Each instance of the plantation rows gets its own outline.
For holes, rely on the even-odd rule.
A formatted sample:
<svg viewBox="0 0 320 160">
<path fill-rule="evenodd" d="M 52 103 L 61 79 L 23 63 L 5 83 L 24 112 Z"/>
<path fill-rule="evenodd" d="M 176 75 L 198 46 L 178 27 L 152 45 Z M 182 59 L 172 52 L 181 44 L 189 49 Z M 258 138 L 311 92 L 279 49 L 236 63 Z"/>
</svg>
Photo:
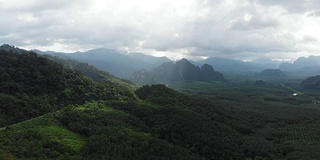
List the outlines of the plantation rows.
<svg viewBox="0 0 320 160">
<path fill-rule="evenodd" d="M 296 141 L 309 142 L 311 143 L 318 142 L 320 141 L 320 135 L 319 137 L 320 131 L 320 121 L 314 121 L 312 122 L 305 122 L 297 124 L 289 125 L 285 127 L 280 128 L 280 130 L 285 132 L 287 135 L 288 140 Z"/>
</svg>

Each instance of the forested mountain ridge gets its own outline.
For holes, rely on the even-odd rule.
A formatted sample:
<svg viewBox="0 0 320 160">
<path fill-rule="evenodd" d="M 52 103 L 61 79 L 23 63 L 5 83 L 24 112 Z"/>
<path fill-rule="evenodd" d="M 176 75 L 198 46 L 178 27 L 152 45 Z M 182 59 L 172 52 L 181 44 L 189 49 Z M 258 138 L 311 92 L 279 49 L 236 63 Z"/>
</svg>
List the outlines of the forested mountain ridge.
<svg viewBox="0 0 320 160">
<path fill-rule="evenodd" d="M 99 69 L 117 76 L 123 78 L 130 78 L 133 72 L 144 68 L 150 70 L 155 67 L 165 62 L 170 61 L 170 59 L 163 57 L 156 57 L 145 55 L 141 53 L 134 53 L 124 54 L 114 50 L 102 48 L 98 48 L 82 52 L 67 53 L 49 52 L 51 51 L 44 52 L 37 50 L 33 50 L 39 54 L 47 54 L 58 57 L 66 59 L 72 59 L 93 65 Z"/>
<path fill-rule="evenodd" d="M 10 44 L 4 44 L 0 46 L 0 50 L 11 52 L 19 54 L 26 53 L 29 51 L 22 49 L 21 49 L 17 47 L 9 45 Z"/>
<path fill-rule="evenodd" d="M 75 70 L 65 69 L 60 65 L 54 62 L 38 56 L 35 52 L 27 52 L 20 54 L 14 53 L 11 51 L 0 50 L 0 86 L 1 94 L 0 92 L 1 110 L 0 125 L 3 126 L 24 120 L 57 110 L 62 107 L 69 104 L 82 104 L 86 101 L 91 100 L 114 99 L 132 99 L 133 97 L 130 90 L 123 88 L 115 88 L 115 86 L 112 82 L 98 83 L 89 78 L 87 78 L 79 71 Z"/>
<path fill-rule="evenodd" d="M 211 65 L 207 64 L 202 65 L 202 67 L 196 66 L 186 59 L 184 58 L 174 63 L 173 61 L 163 63 L 159 66 L 150 71 L 143 69 L 139 71 L 134 72 L 132 75 L 131 80 L 137 83 L 142 84 L 150 84 L 165 83 L 169 83 L 181 81 L 199 81 L 204 82 L 219 81 L 223 81 L 223 82 L 227 81 L 222 73 L 215 71 Z"/>
<path fill-rule="evenodd" d="M 189 62 L 187 59 L 183 58 L 175 63 L 171 62 L 167 62 L 162 64 L 158 67 L 154 68 L 151 72 L 152 75 L 154 75 L 155 79 L 159 81 L 159 82 L 164 81 L 182 81 L 186 80 L 193 81 L 207 81 L 205 82 L 214 81 L 226 81 L 226 80 L 222 74 L 214 70 L 212 66 L 208 64 L 204 64 L 201 68 Z"/>
</svg>

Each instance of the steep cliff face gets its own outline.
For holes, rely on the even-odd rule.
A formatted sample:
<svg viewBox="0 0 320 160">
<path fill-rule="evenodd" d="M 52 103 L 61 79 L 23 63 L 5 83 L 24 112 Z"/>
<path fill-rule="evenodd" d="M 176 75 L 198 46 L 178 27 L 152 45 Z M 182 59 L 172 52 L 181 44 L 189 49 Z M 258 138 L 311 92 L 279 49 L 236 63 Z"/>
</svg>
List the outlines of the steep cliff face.
<svg viewBox="0 0 320 160">
<path fill-rule="evenodd" d="M 158 67 L 154 68 L 151 72 L 156 78 L 157 80 L 161 81 L 166 80 L 173 81 L 178 80 L 182 80 L 181 76 L 178 73 L 178 69 L 176 67 L 175 63 L 171 62 L 167 62 L 162 64 Z"/>
<path fill-rule="evenodd" d="M 175 62 L 177 63 L 170 62 L 164 63 L 158 67 L 152 70 L 151 72 L 155 77 L 156 79 L 162 81 L 160 80 L 172 81 L 170 80 L 177 81 L 181 80 L 202 81 L 226 81 L 223 75 L 220 73 L 214 70 L 212 66 L 208 64 L 203 65 L 201 68 L 192 64 L 186 59 L 180 59 L 182 60 Z"/>
<path fill-rule="evenodd" d="M 151 73 L 144 69 L 142 69 L 142 70 L 134 72 L 132 75 L 131 80 L 135 82 L 135 83 L 144 84 L 154 84 L 156 82 L 155 79 L 155 78 Z"/>
</svg>

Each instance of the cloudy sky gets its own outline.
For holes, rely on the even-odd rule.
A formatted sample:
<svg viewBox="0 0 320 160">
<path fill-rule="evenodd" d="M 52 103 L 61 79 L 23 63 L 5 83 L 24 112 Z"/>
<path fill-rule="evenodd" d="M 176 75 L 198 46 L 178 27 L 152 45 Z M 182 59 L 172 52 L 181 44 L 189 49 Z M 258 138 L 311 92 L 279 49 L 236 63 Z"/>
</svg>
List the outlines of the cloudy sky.
<svg viewBox="0 0 320 160">
<path fill-rule="evenodd" d="M 125 52 L 141 52 L 158 56 L 164 55 L 174 59 L 185 57 L 192 59 L 208 57 L 221 57 L 245 60 L 264 59 L 262 58 L 293 60 L 300 56 L 320 55 L 320 0 L 314 0 L 27 0 L 0 0 L 0 43 L 14 45 L 22 48 L 70 52 L 79 51 L 84 51 L 95 48 L 103 48 L 116 49 Z"/>
</svg>

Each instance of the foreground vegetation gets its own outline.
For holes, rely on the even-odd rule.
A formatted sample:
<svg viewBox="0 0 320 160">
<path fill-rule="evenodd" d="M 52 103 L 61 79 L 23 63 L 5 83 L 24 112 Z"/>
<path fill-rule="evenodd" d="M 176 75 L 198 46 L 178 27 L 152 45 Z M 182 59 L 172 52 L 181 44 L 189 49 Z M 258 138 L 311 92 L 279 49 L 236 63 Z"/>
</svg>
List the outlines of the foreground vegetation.
<svg viewBox="0 0 320 160">
<path fill-rule="evenodd" d="M 238 121 L 238 126 L 233 127 L 243 134 L 246 142 L 254 141 L 256 142 L 246 147 L 253 148 L 255 152 L 261 149 L 267 152 L 275 151 L 284 157 L 278 156 L 275 159 L 317 159 L 320 155 L 318 151 L 320 144 L 320 140 L 318 135 L 320 132 L 318 128 L 320 127 L 319 120 L 320 113 L 319 92 L 313 89 L 305 89 L 301 83 L 303 79 L 288 78 L 276 79 L 266 79 L 262 85 L 254 83 L 260 78 L 251 76 L 228 83 L 220 83 L 216 82 L 208 83 L 197 83 L 193 82 L 175 83 L 171 83 L 170 86 L 191 96 L 205 97 L 208 101 L 224 108 L 229 108 L 237 109 L 236 113 L 230 112 L 225 116 Z M 236 128 L 240 126 L 242 128 Z M 266 151 L 267 147 L 269 151 Z"/>
<path fill-rule="evenodd" d="M 318 135 L 320 131 L 320 100 L 318 91 L 301 88 L 301 79 L 265 79 L 262 84 L 256 77 L 246 77 L 231 79 L 227 82 L 195 82 L 189 81 L 167 84 L 170 88 L 163 85 L 144 86 L 139 88 L 129 82 L 100 71 L 92 66 L 68 60 L 63 60 L 52 57 L 43 58 L 31 52 L 19 53 L 1 50 L 0 55 L 0 112 L 0 159 L 316 159 L 320 156 L 318 152 L 320 147 Z"/>
</svg>

